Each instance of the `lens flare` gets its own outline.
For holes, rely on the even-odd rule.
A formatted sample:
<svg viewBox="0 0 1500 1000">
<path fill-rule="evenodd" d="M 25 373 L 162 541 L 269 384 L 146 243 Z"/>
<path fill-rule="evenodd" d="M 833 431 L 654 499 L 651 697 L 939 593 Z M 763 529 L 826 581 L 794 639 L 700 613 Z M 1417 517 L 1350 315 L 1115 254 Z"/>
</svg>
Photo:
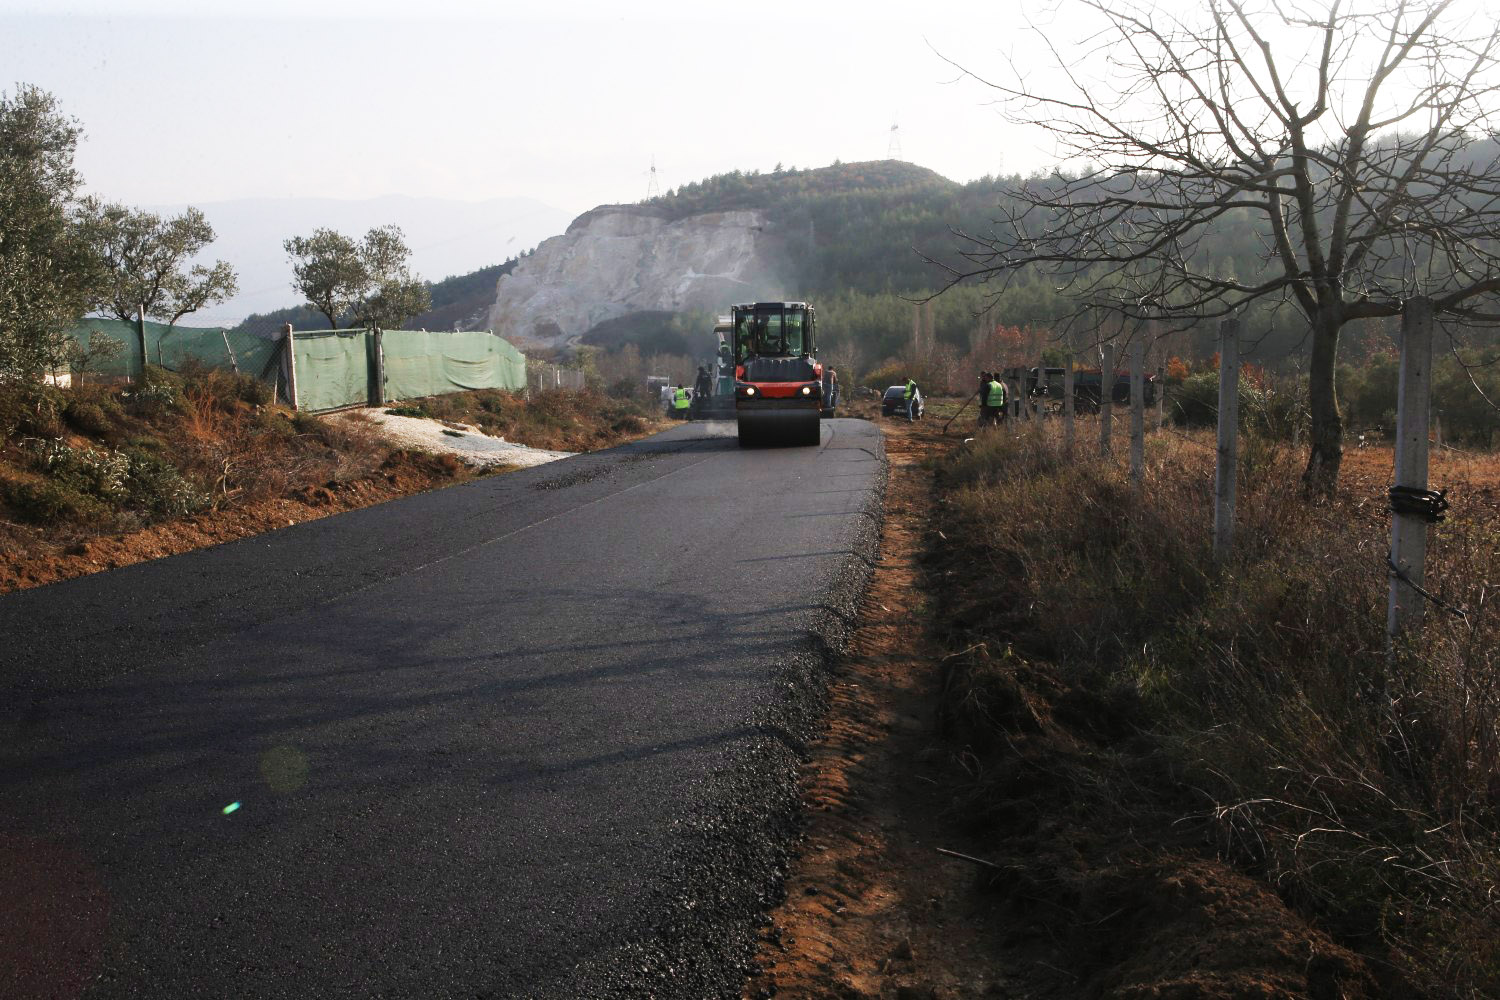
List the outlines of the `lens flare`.
<svg viewBox="0 0 1500 1000">
<path fill-rule="evenodd" d="M 225 806 L 222 810 L 222 814 L 226 816 L 236 811 L 240 808 L 241 804 L 238 800 Z"/>
</svg>

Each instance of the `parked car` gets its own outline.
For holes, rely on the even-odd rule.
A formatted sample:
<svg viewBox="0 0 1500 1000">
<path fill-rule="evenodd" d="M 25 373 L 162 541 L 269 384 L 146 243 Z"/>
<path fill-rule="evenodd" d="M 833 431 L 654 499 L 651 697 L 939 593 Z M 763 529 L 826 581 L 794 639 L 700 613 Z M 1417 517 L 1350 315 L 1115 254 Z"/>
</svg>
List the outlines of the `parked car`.
<svg viewBox="0 0 1500 1000">
<path fill-rule="evenodd" d="M 906 415 L 906 405 L 905 401 L 906 385 L 892 385 L 885 390 L 882 401 L 882 416 Z M 921 392 L 918 388 L 914 394 L 912 419 L 918 419 L 922 417 L 925 407 Z"/>
</svg>

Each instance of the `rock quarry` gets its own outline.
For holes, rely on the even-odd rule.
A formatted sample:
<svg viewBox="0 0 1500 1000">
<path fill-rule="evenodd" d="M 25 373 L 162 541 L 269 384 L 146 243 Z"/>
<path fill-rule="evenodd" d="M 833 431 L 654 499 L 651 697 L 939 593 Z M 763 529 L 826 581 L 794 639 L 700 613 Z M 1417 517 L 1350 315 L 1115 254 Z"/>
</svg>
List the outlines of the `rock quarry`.
<svg viewBox="0 0 1500 1000">
<path fill-rule="evenodd" d="M 509 274 L 499 278 L 488 324 L 496 333 L 524 345 L 555 347 L 572 345 L 597 324 L 637 312 L 705 310 L 723 313 L 731 303 L 782 298 L 785 280 L 775 271 L 777 237 L 762 212 L 748 210 L 708 213 L 672 220 L 641 206 L 605 206 L 579 216 L 564 234 L 544 241 Z"/>
</svg>

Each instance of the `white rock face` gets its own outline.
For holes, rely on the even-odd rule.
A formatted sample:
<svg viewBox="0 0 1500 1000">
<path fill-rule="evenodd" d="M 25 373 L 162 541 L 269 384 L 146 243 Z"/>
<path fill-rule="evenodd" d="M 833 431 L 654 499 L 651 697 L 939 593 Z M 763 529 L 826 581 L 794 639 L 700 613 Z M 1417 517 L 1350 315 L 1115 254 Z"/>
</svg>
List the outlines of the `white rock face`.
<svg viewBox="0 0 1500 1000">
<path fill-rule="evenodd" d="M 598 323 L 639 311 L 707 310 L 723 313 L 732 303 L 780 298 L 783 283 L 771 263 L 765 220 L 759 212 L 745 211 L 703 214 L 671 222 L 628 208 L 603 208 L 580 216 L 565 234 L 545 241 L 510 274 L 500 277 L 488 324 L 496 333 L 510 339 L 552 347 L 570 344 Z"/>
</svg>

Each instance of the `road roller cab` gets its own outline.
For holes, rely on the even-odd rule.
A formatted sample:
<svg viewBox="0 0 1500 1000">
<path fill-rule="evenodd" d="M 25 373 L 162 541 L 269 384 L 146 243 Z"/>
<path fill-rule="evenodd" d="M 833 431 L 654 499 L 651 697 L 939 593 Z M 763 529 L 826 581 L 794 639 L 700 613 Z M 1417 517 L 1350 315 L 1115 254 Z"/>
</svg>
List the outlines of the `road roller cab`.
<svg viewBox="0 0 1500 1000">
<path fill-rule="evenodd" d="M 814 307 L 802 302 L 765 302 L 733 306 L 736 415 L 740 444 L 770 443 L 816 445 L 820 439 L 819 420 L 828 407 L 824 388 L 833 378 L 816 359 Z"/>
</svg>

